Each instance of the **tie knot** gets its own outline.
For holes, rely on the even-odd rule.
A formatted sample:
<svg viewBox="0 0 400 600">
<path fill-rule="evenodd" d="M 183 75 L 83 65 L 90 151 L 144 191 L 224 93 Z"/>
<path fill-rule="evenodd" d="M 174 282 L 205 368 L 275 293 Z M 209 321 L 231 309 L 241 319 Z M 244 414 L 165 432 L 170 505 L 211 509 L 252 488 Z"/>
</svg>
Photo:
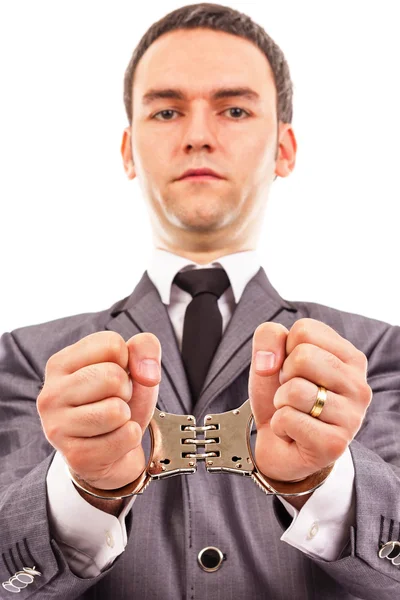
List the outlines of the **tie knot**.
<svg viewBox="0 0 400 600">
<path fill-rule="evenodd" d="M 175 277 L 173 281 L 179 287 L 189 293 L 194 297 L 202 293 L 207 292 L 212 294 L 219 298 L 229 286 L 230 282 L 228 276 L 223 268 L 201 268 L 178 273 Z"/>
</svg>

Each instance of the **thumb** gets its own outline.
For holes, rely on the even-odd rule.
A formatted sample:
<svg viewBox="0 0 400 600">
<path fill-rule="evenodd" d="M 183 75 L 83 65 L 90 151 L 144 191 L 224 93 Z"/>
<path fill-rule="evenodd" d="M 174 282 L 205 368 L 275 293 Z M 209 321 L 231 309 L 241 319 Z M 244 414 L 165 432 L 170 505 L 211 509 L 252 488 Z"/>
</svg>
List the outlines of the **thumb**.
<svg viewBox="0 0 400 600">
<path fill-rule="evenodd" d="M 146 332 L 134 335 L 126 342 L 129 352 L 128 367 L 132 382 L 132 395 L 129 404 L 131 411 L 131 420 L 136 421 L 141 426 L 143 434 L 153 415 L 157 402 L 159 389 L 159 385 L 161 378 L 161 345 L 158 339 L 154 334 Z"/>
<path fill-rule="evenodd" d="M 279 375 L 281 369 L 286 358 L 286 341 L 289 330 L 281 324 L 271 322 L 267 322 L 258 326 L 254 333 L 253 337 L 252 358 L 249 377 L 249 385 L 248 389 L 251 408 L 257 429 L 263 424 L 269 422 L 276 410 L 273 402 L 275 393 L 280 386 Z"/>
</svg>

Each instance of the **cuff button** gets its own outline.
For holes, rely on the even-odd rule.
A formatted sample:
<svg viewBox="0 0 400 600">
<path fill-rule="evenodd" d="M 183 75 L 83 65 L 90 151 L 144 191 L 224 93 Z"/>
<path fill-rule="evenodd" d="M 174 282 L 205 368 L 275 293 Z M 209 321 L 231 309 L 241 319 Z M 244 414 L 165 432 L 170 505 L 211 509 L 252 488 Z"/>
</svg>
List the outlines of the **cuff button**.
<svg viewBox="0 0 400 600">
<path fill-rule="evenodd" d="M 400 556 L 400 541 L 389 541 L 382 546 L 379 551 L 378 554 L 380 558 L 387 558 L 391 560 L 395 559 Z M 400 564 L 397 562 L 393 564 Z"/>
</svg>

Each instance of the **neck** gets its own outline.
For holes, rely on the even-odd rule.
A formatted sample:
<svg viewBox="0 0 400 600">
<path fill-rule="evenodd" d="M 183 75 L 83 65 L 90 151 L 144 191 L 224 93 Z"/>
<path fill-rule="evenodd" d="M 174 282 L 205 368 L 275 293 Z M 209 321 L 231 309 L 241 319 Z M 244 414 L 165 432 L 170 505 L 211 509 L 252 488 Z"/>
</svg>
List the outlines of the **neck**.
<svg viewBox="0 0 400 600">
<path fill-rule="evenodd" d="M 202 265 L 208 264 L 213 262 L 224 256 L 238 252 L 242 252 L 252 250 L 256 249 L 253 247 L 244 248 L 239 250 L 234 248 L 230 249 L 230 248 L 208 251 L 191 251 L 173 247 L 174 248 L 167 247 L 160 245 L 156 245 L 156 248 L 167 251 L 190 260 L 197 264 Z"/>
</svg>

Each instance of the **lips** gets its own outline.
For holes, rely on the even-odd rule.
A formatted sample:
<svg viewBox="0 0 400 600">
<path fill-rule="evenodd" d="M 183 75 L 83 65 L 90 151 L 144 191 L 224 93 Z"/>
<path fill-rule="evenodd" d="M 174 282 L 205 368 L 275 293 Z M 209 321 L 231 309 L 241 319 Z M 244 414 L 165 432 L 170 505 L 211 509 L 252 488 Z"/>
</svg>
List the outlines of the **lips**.
<svg viewBox="0 0 400 600">
<path fill-rule="evenodd" d="M 212 170 L 207 168 L 200 168 L 198 169 L 190 169 L 184 172 L 179 179 L 183 179 L 187 177 L 205 176 L 209 176 L 221 179 L 222 178 L 219 174 Z"/>
</svg>

